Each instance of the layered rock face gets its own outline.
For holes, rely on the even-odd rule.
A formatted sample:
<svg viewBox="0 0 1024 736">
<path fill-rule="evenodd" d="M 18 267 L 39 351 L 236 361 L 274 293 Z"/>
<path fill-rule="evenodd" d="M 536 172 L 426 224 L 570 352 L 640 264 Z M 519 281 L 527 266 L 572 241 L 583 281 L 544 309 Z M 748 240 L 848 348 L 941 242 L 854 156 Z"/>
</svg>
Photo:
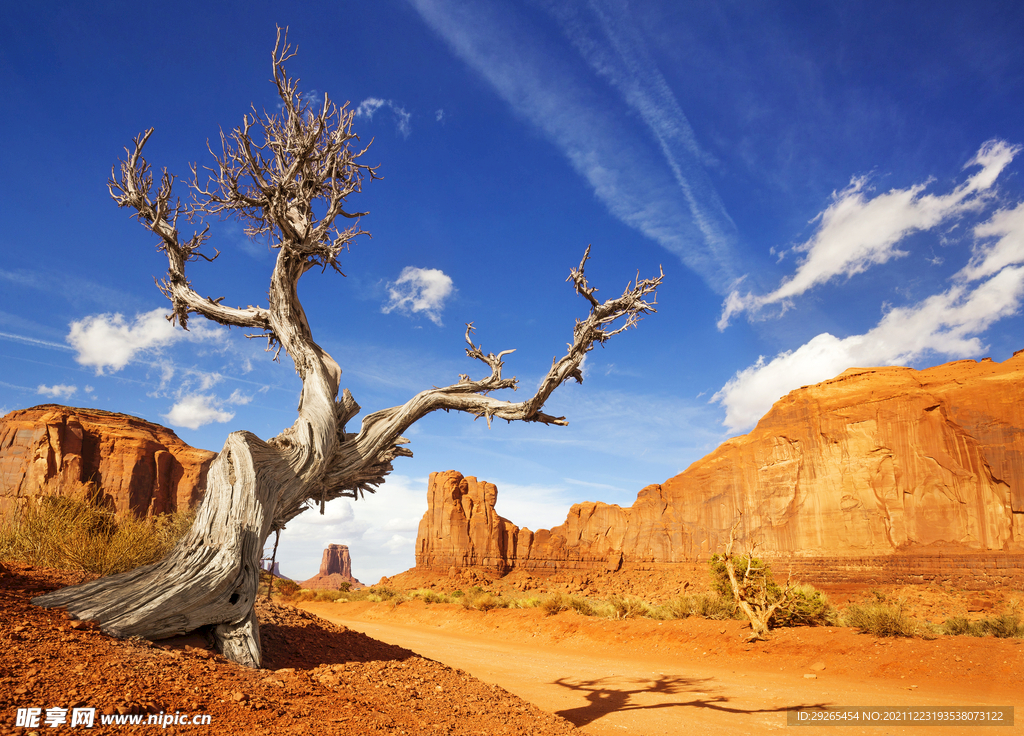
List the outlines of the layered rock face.
<svg viewBox="0 0 1024 736">
<path fill-rule="evenodd" d="M 351 558 L 348 545 L 330 544 L 324 551 L 319 573 L 310 579 L 300 583 L 301 588 L 312 589 L 340 589 L 343 583 L 348 583 L 354 587 L 363 587 L 362 583 L 353 577 L 351 571 Z"/>
<path fill-rule="evenodd" d="M 167 513 L 197 505 L 205 490 L 206 473 L 216 453 L 191 447 L 180 440 L 171 430 L 135 417 L 100 410 L 75 408 L 56 405 L 43 405 L 10 413 L 0 419 L 0 512 L 30 496 L 71 491 L 85 484 L 95 484 L 104 503 L 119 512 L 131 511 L 138 515 Z"/>
<path fill-rule="evenodd" d="M 483 566 L 506 572 L 521 557 L 519 545 L 521 537 L 528 550 L 532 541 L 532 533 L 513 524 L 496 513 L 497 488 L 493 484 L 479 481 L 474 477 L 466 477 L 454 470 L 431 473 L 428 485 L 428 509 L 419 525 L 416 551 L 417 567 L 437 568 Z"/>
<path fill-rule="evenodd" d="M 777 402 L 750 434 L 734 438 L 665 483 L 644 488 L 629 509 L 599 502 L 573 505 L 563 526 L 531 533 L 494 514 L 495 487 L 451 472 L 431 475 L 428 511 L 420 525 L 416 565 L 435 568 L 481 564 L 498 569 L 614 568 L 624 563 L 672 563 L 705 558 L 722 549 L 737 519 L 736 538 L 744 549 L 755 543 L 759 554 L 771 557 L 869 557 L 904 552 L 950 553 L 997 550 L 1024 553 L 1024 354 L 1022 350 L 1003 363 L 959 361 L 920 371 L 896 367 L 848 370 L 833 380 L 796 390 Z"/>
</svg>

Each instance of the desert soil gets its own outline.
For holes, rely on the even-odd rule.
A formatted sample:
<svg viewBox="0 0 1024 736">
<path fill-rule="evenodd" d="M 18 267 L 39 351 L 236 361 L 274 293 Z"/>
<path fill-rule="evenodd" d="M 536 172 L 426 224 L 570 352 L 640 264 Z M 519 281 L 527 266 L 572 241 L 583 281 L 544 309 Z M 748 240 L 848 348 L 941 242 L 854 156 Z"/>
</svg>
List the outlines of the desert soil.
<svg viewBox="0 0 1024 736">
<path fill-rule="evenodd" d="M 546 617 L 541 609 L 469 611 L 455 605 L 340 603 L 306 604 L 317 614 L 287 606 L 259 604 L 266 669 L 250 671 L 223 660 L 199 634 L 171 641 L 117 640 L 63 613 L 31 606 L 32 596 L 82 579 L 77 575 L 10 565 L 0 568 L 0 734 L 78 732 L 70 726 L 26 728 L 15 725 L 18 708 L 96 708 L 96 733 L 155 733 L 158 726 L 98 726 L 101 714 L 209 714 L 210 726 L 168 725 L 166 733 L 291 734 L 569 734 L 583 732 L 596 734 L 769 733 L 785 728 L 786 709 L 814 704 L 1024 706 L 1024 647 L 1019 640 L 940 637 L 935 640 L 881 640 L 840 628 L 803 628 L 778 631 L 768 643 L 746 644 L 741 622 L 602 620 L 566 613 Z M 958 727 L 878 728 L 847 727 L 838 734 L 953 734 L 979 732 Z M 1020 725 L 982 730 L 992 734 L 1024 732 Z M 836 733 L 830 728 L 809 728 L 806 733 Z"/>
<path fill-rule="evenodd" d="M 659 622 L 645 619 L 613 621 L 584 617 L 569 611 L 550 617 L 539 609 L 499 609 L 484 613 L 453 605 L 410 601 L 397 606 L 386 603 L 302 603 L 303 609 L 468 672 L 486 682 L 496 684 L 594 734 L 763 734 L 785 729 L 788 709 L 821 705 L 882 706 L 1014 706 L 1020 719 L 1024 714 L 1024 646 L 1020 640 L 943 636 L 936 639 L 881 639 L 839 627 L 802 627 L 777 631 L 768 642 L 749 644 L 744 639 L 750 628 L 738 621 L 717 622 L 698 619 Z M 839 734 L 939 734 L 978 733 L 978 727 L 843 727 Z M 1024 722 L 1015 726 L 984 729 L 982 733 L 1024 733 Z M 835 733 L 832 727 L 806 727 L 797 733 Z"/>
<path fill-rule="evenodd" d="M 576 734 L 573 725 L 526 702 L 499 687 L 482 682 L 458 670 L 290 607 L 260 604 L 259 613 L 266 669 L 252 670 L 237 666 L 210 651 L 200 635 L 153 643 L 143 640 L 118 640 L 101 633 L 90 623 L 70 620 L 65 613 L 31 606 L 31 597 L 80 580 L 82 576 L 14 565 L 0 566 L 0 734 L 97 733 L 266 734 Z M 209 714 L 210 725 L 119 725 L 99 726 L 100 715 L 173 714 L 179 711 L 185 715 Z M 18 708 L 56 708 L 67 709 L 68 723 L 51 728 L 41 719 L 39 729 L 17 726 Z M 96 708 L 95 728 L 70 727 L 73 708 Z"/>
</svg>

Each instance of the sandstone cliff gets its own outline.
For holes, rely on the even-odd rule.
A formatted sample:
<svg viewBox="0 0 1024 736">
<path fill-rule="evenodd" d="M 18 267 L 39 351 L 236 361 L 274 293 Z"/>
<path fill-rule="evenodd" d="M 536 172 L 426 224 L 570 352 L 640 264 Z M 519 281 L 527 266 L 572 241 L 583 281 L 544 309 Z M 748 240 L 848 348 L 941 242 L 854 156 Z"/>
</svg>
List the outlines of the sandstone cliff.
<svg viewBox="0 0 1024 736">
<path fill-rule="evenodd" d="M 919 551 L 1024 551 L 1024 354 L 1022 350 L 1003 363 L 959 361 L 920 371 L 901 367 L 850 369 L 834 379 L 794 391 L 777 402 L 750 434 L 731 439 L 666 483 L 645 487 L 629 509 L 600 502 L 573 505 L 563 526 L 534 533 L 518 527 L 494 513 L 495 487 L 451 471 L 431 475 L 428 511 L 421 523 L 417 547 L 417 566 L 438 569 L 479 564 L 505 571 L 514 567 L 529 569 L 616 568 L 626 562 L 672 563 L 706 557 L 722 548 L 734 520 L 741 519 L 737 537 L 745 544 L 756 543 L 760 554 L 777 557 L 860 557 Z"/>
<path fill-rule="evenodd" d="M 351 571 L 351 558 L 348 545 L 330 544 L 324 551 L 319 572 L 316 576 L 300 583 L 301 588 L 312 589 L 340 589 L 343 583 L 348 583 L 355 589 L 364 587 L 362 583 L 353 577 Z"/>
<path fill-rule="evenodd" d="M 166 513 L 198 504 L 205 489 L 206 473 L 215 453 L 191 447 L 180 440 L 171 430 L 135 417 L 100 410 L 75 408 L 56 405 L 43 405 L 10 413 L 0 419 L 0 511 L 28 496 L 71 489 L 86 483 L 94 483 L 106 504 L 120 512 L 130 510 L 139 515 Z"/>
</svg>

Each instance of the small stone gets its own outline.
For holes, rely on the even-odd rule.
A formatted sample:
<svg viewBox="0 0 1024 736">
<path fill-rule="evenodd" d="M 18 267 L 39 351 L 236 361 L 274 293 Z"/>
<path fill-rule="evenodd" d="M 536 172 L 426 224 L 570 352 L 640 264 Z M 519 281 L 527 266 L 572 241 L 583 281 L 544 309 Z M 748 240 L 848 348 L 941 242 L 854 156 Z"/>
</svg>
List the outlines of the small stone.
<svg viewBox="0 0 1024 736">
<path fill-rule="evenodd" d="M 809 669 L 818 672 L 822 671 L 826 669 L 826 665 L 822 662 L 818 662 L 812 665 L 811 665 Z"/>
<path fill-rule="evenodd" d="M 803 677 L 805 679 L 817 679 L 817 675 L 815 674 L 804 674 Z"/>
</svg>

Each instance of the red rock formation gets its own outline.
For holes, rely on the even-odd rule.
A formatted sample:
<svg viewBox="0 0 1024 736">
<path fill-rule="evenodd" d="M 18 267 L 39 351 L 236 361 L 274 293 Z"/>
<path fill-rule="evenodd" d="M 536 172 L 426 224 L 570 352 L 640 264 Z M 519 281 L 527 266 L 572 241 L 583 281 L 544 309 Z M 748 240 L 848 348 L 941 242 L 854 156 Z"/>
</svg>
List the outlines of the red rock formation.
<svg viewBox="0 0 1024 736">
<path fill-rule="evenodd" d="M 519 528 L 496 513 L 494 509 L 497 497 L 497 489 L 493 484 L 479 481 L 474 477 L 464 477 L 455 470 L 431 473 L 428 488 L 428 510 L 419 524 L 417 544 L 417 560 L 423 559 L 424 566 L 438 568 L 478 566 L 490 567 L 504 573 L 518 556 Z M 533 536 L 528 530 L 522 530 L 524 540 Z"/>
<path fill-rule="evenodd" d="M 99 410 L 50 405 L 43 405 L 12 412 L 0 419 L 0 511 L 28 496 L 72 490 L 86 483 L 94 483 L 102 495 L 102 500 L 119 512 L 130 510 L 139 515 L 166 513 L 195 506 L 205 490 L 206 473 L 215 453 L 191 447 L 180 440 L 171 430 L 135 417 Z"/>
<path fill-rule="evenodd" d="M 495 488 L 454 472 L 432 474 L 428 495 L 430 506 L 419 528 L 417 567 L 439 569 L 483 564 L 501 571 L 517 567 L 528 569 L 616 568 L 625 563 L 671 563 L 704 558 L 721 549 L 735 520 L 740 519 L 737 537 L 742 544 L 757 543 L 758 553 L 771 557 L 870 557 L 902 552 L 1024 551 L 1024 354 L 1022 350 L 1003 363 L 959 361 L 920 371 L 897 367 L 849 370 L 832 380 L 796 390 L 777 402 L 750 434 L 733 438 L 671 480 L 642 489 L 630 509 L 598 502 L 573 505 L 563 525 L 531 534 L 494 513 Z"/>
<path fill-rule="evenodd" d="M 351 571 L 351 558 L 348 545 L 330 544 L 324 551 L 319 573 L 310 579 L 300 583 L 301 588 L 312 589 L 340 589 L 343 583 L 348 583 L 355 589 L 364 587 L 362 583 L 353 577 Z"/>
</svg>

